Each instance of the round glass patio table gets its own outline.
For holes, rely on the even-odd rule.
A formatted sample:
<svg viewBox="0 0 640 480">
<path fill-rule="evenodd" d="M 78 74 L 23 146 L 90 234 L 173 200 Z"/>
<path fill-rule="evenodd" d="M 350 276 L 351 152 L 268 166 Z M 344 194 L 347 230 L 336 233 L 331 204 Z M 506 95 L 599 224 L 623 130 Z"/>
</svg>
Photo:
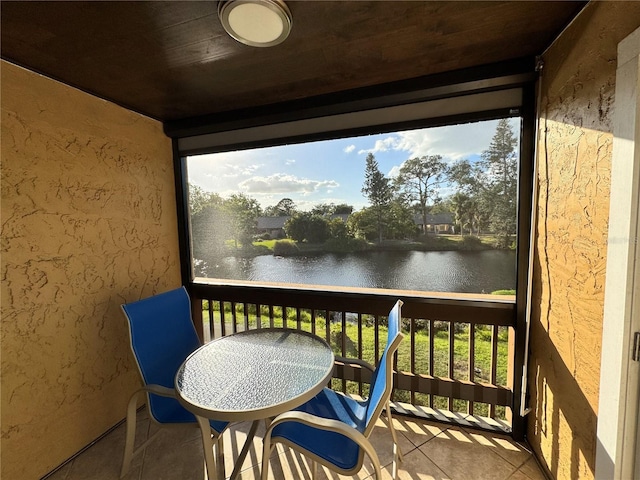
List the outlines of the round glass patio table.
<svg viewBox="0 0 640 480">
<path fill-rule="evenodd" d="M 188 410 L 199 416 L 224 421 L 241 421 L 271 418 L 299 406 L 319 393 L 332 377 L 334 355 L 330 347 L 323 339 L 303 331 L 284 329 L 258 329 L 238 333 L 214 340 L 200 347 L 183 362 L 175 377 L 175 385 L 179 401 Z"/>
</svg>

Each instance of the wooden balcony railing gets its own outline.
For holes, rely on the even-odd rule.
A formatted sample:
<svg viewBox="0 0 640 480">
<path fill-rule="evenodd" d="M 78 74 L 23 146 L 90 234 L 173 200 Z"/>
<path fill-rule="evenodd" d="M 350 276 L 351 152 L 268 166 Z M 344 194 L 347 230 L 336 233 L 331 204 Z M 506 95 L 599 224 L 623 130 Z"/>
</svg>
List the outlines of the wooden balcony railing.
<svg viewBox="0 0 640 480">
<path fill-rule="evenodd" d="M 395 383 L 394 400 L 398 405 L 412 404 L 428 417 L 430 411 L 448 411 L 483 419 L 483 425 L 508 432 L 511 418 L 515 305 L 512 301 L 487 295 L 477 299 L 415 296 L 266 288 L 256 286 L 191 284 L 191 291 L 195 322 L 205 341 L 240 331 L 257 328 L 290 328 L 306 330 L 324 338 L 332 347 L 337 355 L 359 358 L 374 364 L 378 361 L 386 341 L 386 316 L 398 297 L 404 302 L 402 311 L 404 339 L 395 359 Z M 337 363 L 331 388 L 366 397 L 370 376 L 368 371 L 355 366 Z"/>
</svg>

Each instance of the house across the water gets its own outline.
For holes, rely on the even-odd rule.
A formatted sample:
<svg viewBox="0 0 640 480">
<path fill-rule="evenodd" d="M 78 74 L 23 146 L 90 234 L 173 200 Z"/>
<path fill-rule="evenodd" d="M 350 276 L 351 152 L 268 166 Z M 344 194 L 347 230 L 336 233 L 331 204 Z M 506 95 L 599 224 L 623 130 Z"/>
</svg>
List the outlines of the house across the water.
<svg viewBox="0 0 640 480">
<path fill-rule="evenodd" d="M 268 234 L 274 239 L 281 238 L 285 238 L 284 226 L 286 222 L 291 216 L 278 216 L 276 217 L 258 217 L 257 220 L 256 230 L 258 234 Z"/>
<path fill-rule="evenodd" d="M 423 227 L 423 217 L 419 214 L 414 215 L 414 221 L 420 228 L 420 229 L 426 233 L 443 234 L 451 234 L 455 233 L 453 217 L 452 213 L 439 213 L 437 214 L 427 214 L 427 221 L 426 228 Z"/>
</svg>

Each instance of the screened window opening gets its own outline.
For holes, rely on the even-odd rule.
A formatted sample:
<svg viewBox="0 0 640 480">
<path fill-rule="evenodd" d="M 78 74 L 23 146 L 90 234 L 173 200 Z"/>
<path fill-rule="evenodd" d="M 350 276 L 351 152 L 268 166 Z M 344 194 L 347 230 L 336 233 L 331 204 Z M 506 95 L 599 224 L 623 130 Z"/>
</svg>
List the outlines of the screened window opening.
<svg viewBox="0 0 640 480">
<path fill-rule="evenodd" d="M 327 140 L 200 155 L 186 157 L 193 276 L 197 278 L 276 285 L 317 286 L 483 294 L 514 294 L 516 281 L 516 236 L 521 119 L 517 117 Z"/>
</svg>

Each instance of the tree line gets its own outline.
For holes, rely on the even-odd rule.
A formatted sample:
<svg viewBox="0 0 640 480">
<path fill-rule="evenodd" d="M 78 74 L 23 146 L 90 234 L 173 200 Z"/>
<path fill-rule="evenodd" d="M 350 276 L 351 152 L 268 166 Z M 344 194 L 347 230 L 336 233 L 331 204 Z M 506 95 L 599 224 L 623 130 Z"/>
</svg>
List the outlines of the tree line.
<svg viewBox="0 0 640 480">
<path fill-rule="evenodd" d="M 294 241 L 311 243 L 344 242 L 359 239 L 380 243 L 386 240 L 415 238 L 418 234 L 426 232 L 428 214 L 452 213 L 459 234 L 493 233 L 497 236 L 499 247 L 508 247 L 516 228 L 517 185 L 518 165 L 516 149 L 517 139 L 508 121 L 500 119 L 490 145 L 476 162 L 461 160 L 449 165 L 438 155 L 429 155 L 406 160 L 395 177 L 389 178 L 382 173 L 373 153 L 369 153 L 365 161 L 364 182 L 361 190 L 369 205 L 355 212 L 351 205 L 326 203 L 317 205 L 308 211 L 300 211 L 291 198 L 283 198 L 276 204 L 262 209 L 256 199 L 240 193 L 224 198 L 193 185 L 189 185 L 189 200 L 194 256 L 199 259 L 198 250 L 204 249 L 208 255 L 223 254 L 231 246 L 238 248 L 250 245 L 256 238 L 257 217 L 289 217 L 284 226 L 285 235 Z M 439 192 L 445 184 L 456 192 L 446 198 L 441 198 Z M 422 220 L 421 233 L 414 219 L 417 214 Z M 349 214 L 346 224 L 336 215 Z"/>
</svg>

